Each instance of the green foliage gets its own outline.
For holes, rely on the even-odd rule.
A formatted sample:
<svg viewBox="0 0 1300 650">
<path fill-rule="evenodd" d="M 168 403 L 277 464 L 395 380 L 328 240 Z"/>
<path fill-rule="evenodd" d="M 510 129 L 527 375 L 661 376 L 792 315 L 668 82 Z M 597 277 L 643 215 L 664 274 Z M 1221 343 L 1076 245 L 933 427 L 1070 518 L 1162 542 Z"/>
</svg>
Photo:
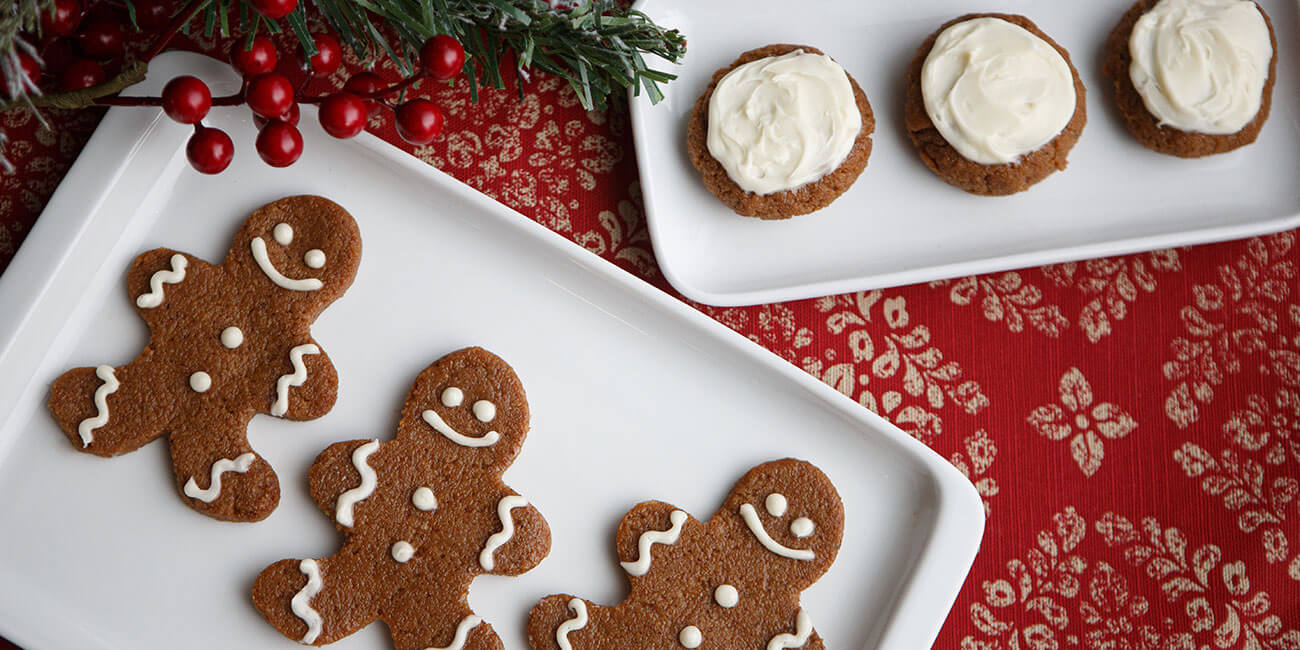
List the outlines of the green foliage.
<svg viewBox="0 0 1300 650">
<path fill-rule="evenodd" d="M 663 99 L 659 84 L 675 79 L 675 75 L 649 67 L 645 55 L 654 55 L 675 63 L 685 55 L 685 39 L 678 31 L 661 28 L 641 12 L 624 8 L 610 0 L 587 0 L 570 9 L 556 9 L 544 0 L 309 0 L 335 33 L 362 58 L 389 57 L 408 72 L 421 44 L 430 37 L 446 33 L 461 42 L 467 52 L 466 73 L 474 100 L 481 84 L 504 89 L 502 66 L 514 65 L 520 90 L 534 69 L 565 78 L 587 109 L 605 109 L 610 95 L 630 87 L 635 93 L 646 92 L 653 103 Z M 229 34 L 228 17 L 237 4 L 240 22 L 250 39 L 260 29 L 279 31 L 279 26 L 250 10 L 246 0 L 202 0 L 209 3 L 204 15 L 204 28 L 209 35 L 215 29 Z M 306 18 L 306 0 L 284 20 L 307 52 L 314 53 Z"/>
<path fill-rule="evenodd" d="M 316 53 L 308 26 L 308 11 L 316 12 L 347 46 L 365 60 L 388 58 L 409 73 L 421 45 L 434 35 L 447 34 L 461 42 L 466 52 L 465 74 L 475 101 L 482 86 L 505 88 L 503 69 L 513 66 L 520 94 L 533 71 L 539 70 L 566 79 L 586 109 L 605 109 L 611 96 L 628 88 L 638 95 L 644 91 L 653 103 L 663 98 L 659 85 L 675 79 L 675 75 L 651 67 L 645 58 L 651 55 L 675 64 L 684 56 L 686 44 L 682 33 L 655 25 L 644 13 L 623 7 L 614 0 L 552 0 L 555 4 L 577 5 L 559 9 L 546 0 L 302 0 L 296 10 L 279 22 L 266 19 L 252 7 L 251 0 L 192 0 L 179 9 L 177 16 L 195 16 L 185 22 L 184 30 L 212 35 L 244 34 L 249 42 L 263 30 L 274 34 L 289 28 L 308 55 Z M 9 0 L 9 9 L 0 9 L 0 70 L 5 81 L 0 111 L 23 105 L 34 107 L 32 98 L 41 91 L 19 73 L 18 51 L 38 56 L 37 50 L 21 36 L 40 31 L 40 12 L 53 10 L 53 0 Z M 38 104 L 53 106 L 71 105 L 62 98 L 87 103 L 93 99 L 62 97 L 63 93 L 37 99 Z M 112 79 L 99 90 L 100 94 L 134 83 L 137 77 Z M 0 167 L 10 168 L 5 155 L 6 139 L 0 130 Z M 133 0 L 124 1 L 132 25 L 136 19 Z"/>
</svg>

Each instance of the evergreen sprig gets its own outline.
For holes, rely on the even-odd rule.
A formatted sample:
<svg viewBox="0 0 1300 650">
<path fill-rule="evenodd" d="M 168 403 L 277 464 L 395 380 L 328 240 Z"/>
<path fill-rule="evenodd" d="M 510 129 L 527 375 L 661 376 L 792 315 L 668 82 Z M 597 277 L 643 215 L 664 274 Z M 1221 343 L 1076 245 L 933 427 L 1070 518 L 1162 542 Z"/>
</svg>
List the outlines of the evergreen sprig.
<svg viewBox="0 0 1300 650">
<path fill-rule="evenodd" d="M 647 15 L 610 0 L 319 0 L 302 0 L 294 11 L 280 21 L 268 20 L 255 10 L 249 0 L 193 0 L 178 9 L 178 17 L 196 12 L 184 29 L 210 35 L 244 34 L 249 43 L 261 30 L 277 34 L 287 27 L 310 56 L 316 52 L 308 25 L 309 11 L 316 13 L 364 61 L 387 57 L 409 74 L 417 51 L 426 40 L 442 33 L 460 40 L 466 52 L 465 73 L 475 102 L 481 87 L 505 88 L 505 69 L 513 67 L 520 94 L 535 69 L 562 78 L 573 88 L 585 109 L 606 109 L 610 96 L 629 88 L 638 96 L 643 90 L 653 103 L 663 98 L 659 85 L 676 78 L 672 73 L 652 68 L 646 60 L 650 55 L 675 64 L 685 55 L 686 41 L 681 32 L 656 25 Z M 123 73 L 96 87 L 75 93 L 57 93 L 45 96 L 20 73 L 19 51 L 38 57 L 37 49 L 22 36 L 39 32 L 41 12 L 53 9 L 53 0 L 8 0 L 10 8 L 0 10 L 0 69 L 6 81 L 0 111 L 20 106 L 88 106 L 97 98 L 137 82 L 147 67 L 147 60 L 124 67 Z M 0 166 L 10 169 L 5 153 L 6 139 L 0 131 Z M 124 0 L 129 17 L 135 21 L 133 0 Z"/>
</svg>

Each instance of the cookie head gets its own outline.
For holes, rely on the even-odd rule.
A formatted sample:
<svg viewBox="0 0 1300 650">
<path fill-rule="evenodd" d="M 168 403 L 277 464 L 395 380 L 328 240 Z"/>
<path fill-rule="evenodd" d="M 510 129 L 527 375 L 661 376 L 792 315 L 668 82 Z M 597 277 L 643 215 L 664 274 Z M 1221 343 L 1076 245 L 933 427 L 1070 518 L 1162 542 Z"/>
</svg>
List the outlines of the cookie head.
<svg viewBox="0 0 1300 650">
<path fill-rule="evenodd" d="M 234 265 L 240 276 L 252 286 L 273 294 L 283 303 L 292 303 L 299 309 L 321 308 L 341 296 L 354 279 L 359 262 L 361 250 L 360 236 L 354 219 L 338 205 L 324 198 L 312 196 L 296 196 L 279 200 L 261 207 L 247 219 L 235 238 L 227 262 Z"/>
<path fill-rule="evenodd" d="M 722 515 L 731 536 L 741 538 L 740 548 L 750 561 L 765 567 L 763 581 L 784 585 L 801 590 L 816 581 L 833 563 L 841 543 L 844 525 L 843 503 L 830 480 L 817 468 L 804 461 L 786 459 L 762 464 L 749 471 L 735 486 L 724 505 Z"/>
<path fill-rule="evenodd" d="M 529 411 L 522 384 L 513 370 L 504 360 L 481 348 L 466 348 L 443 357 L 420 374 L 408 397 L 399 434 L 418 437 L 442 456 L 454 459 L 457 465 L 502 468 L 510 463 L 518 452 L 528 431 Z"/>
</svg>

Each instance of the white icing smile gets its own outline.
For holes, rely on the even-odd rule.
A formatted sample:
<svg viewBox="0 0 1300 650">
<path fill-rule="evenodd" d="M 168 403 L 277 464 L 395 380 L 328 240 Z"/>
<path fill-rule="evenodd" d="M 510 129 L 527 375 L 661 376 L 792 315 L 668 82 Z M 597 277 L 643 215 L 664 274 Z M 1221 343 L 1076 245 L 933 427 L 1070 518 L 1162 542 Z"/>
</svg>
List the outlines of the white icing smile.
<svg viewBox="0 0 1300 650">
<path fill-rule="evenodd" d="M 285 276 L 275 267 L 269 258 L 265 241 L 260 237 L 254 237 L 250 245 L 253 257 L 264 274 L 277 285 L 283 288 L 298 291 L 313 291 L 321 289 L 323 285 L 322 281 L 317 278 L 292 279 Z"/>
<path fill-rule="evenodd" d="M 457 444 L 468 447 L 484 447 L 493 445 L 500 439 L 497 431 L 490 431 L 478 438 L 469 437 L 458 432 L 443 420 L 435 410 L 424 410 L 421 417 L 434 429 Z"/>
<path fill-rule="evenodd" d="M 815 553 L 809 549 L 793 549 L 785 546 L 774 540 L 769 534 L 763 525 L 753 505 L 747 503 L 740 506 L 740 514 L 751 532 L 766 549 L 782 557 L 799 560 L 811 560 L 815 559 Z"/>
</svg>

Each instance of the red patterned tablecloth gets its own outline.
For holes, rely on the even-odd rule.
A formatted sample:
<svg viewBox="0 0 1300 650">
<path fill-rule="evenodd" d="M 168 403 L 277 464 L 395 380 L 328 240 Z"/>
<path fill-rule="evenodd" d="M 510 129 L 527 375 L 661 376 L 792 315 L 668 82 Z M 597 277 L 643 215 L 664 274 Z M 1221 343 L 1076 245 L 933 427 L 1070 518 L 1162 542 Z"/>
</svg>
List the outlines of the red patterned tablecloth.
<svg viewBox="0 0 1300 650">
<path fill-rule="evenodd" d="M 931 447 L 967 475 L 983 496 L 988 519 L 982 550 L 935 646 L 968 650 L 1059 648 L 1181 650 L 1220 648 L 1300 650 L 1300 250 L 1296 231 L 1242 241 L 1065 264 L 789 303 L 728 309 L 695 306 L 892 421 Z M 371 131 L 671 294 L 657 267 L 644 223 L 626 108 L 586 113 L 564 83 L 540 76 L 521 100 L 513 91 L 490 92 L 472 106 L 464 82 L 432 92 L 448 116 L 446 133 L 430 146 L 412 148 L 399 140 L 386 116 L 372 121 Z M 29 113 L 13 111 L 0 116 L 21 171 L 0 176 L 0 271 L 7 264 L 99 120 L 99 113 L 48 113 L 56 131 L 41 131 Z M 225 51 L 223 42 L 203 41 L 191 45 L 203 51 Z M 239 155 L 252 155 L 252 142 L 237 142 Z M 317 85 L 342 85 L 342 73 Z"/>
</svg>

